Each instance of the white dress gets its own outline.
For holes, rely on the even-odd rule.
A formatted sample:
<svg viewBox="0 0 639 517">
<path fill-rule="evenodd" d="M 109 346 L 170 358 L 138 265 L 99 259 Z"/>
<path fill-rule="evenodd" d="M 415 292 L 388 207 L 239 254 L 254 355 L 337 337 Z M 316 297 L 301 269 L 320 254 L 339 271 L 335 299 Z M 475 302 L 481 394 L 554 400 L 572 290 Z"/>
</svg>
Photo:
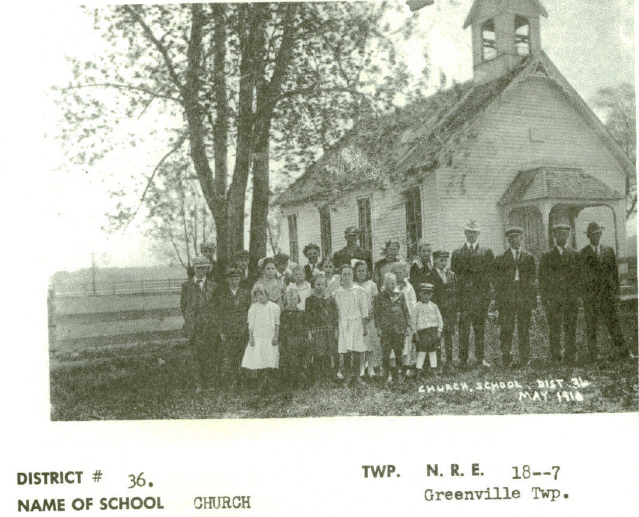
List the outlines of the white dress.
<svg viewBox="0 0 639 517">
<path fill-rule="evenodd" d="M 340 285 L 335 291 L 334 296 L 339 312 L 339 322 L 338 353 L 345 353 L 350 351 L 359 352 L 365 352 L 366 350 L 363 333 L 363 323 L 362 319 L 368 317 L 368 306 L 364 289 L 356 284 L 348 288 Z"/>
<path fill-rule="evenodd" d="M 414 289 L 412 285 L 406 280 L 403 287 L 399 290 L 404 294 L 410 317 L 410 321 L 413 321 L 413 316 L 417 302 L 416 294 Z M 408 361 L 412 361 L 413 343 L 413 334 L 406 336 L 404 349 L 403 351 L 403 355 L 408 357 Z"/>
<path fill-rule="evenodd" d="M 289 283 L 286 289 L 285 293 L 287 296 L 289 292 L 294 292 L 298 294 L 300 301 L 297 306 L 298 310 L 305 311 L 305 302 L 308 297 L 312 294 L 312 288 L 310 283 L 304 280 L 304 283 L 300 286 L 295 283 Z"/>
<path fill-rule="evenodd" d="M 373 298 L 378 295 L 378 289 L 376 284 L 372 280 L 368 280 L 362 284 L 358 284 L 364 289 L 369 313 L 368 332 L 364 339 L 367 352 L 372 352 L 375 357 L 379 351 L 380 353 L 380 345 L 377 331 L 372 317 L 373 315 Z"/>
<path fill-rule="evenodd" d="M 250 308 L 248 314 L 248 320 L 249 332 L 253 331 L 254 346 L 247 344 L 241 366 L 248 369 L 254 370 L 268 368 L 278 368 L 279 364 L 279 346 L 273 346 L 273 339 L 275 335 L 275 327 L 280 325 L 280 307 L 274 302 L 269 301 L 265 304 L 259 303 L 253 303 Z"/>
</svg>

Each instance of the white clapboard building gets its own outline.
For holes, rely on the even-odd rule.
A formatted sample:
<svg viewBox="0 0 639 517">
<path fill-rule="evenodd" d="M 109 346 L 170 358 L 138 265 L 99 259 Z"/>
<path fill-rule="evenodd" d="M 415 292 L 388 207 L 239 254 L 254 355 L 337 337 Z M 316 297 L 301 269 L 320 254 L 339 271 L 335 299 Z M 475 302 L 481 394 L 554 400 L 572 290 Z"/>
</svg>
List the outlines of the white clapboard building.
<svg viewBox="0 0 639 517">
<path fill-rule="evenodd" d="M 525 246 L 537 256 L 551 245 L 549 228 L 558 221 L 573 225 L 573 247 L 581 247 L 587 242 L 584 233 L 590 219 L 606 226 L 603 243 L 613 246 L 619 256 L 625 256 L 625 178 L 635 167 L 587 104 L 574 90 L 542 50 L 540 19 L 549 15 L 537 0 L 475 0 L 463 27 L 472 27 L 474 80 L 444 90 L 384 117 L 360 121 L 337 145 L 313 164 L 278 199 L 282 214 L 281 248 L 297 263 L 305 243 L 320 243 L 324 257 L 344 246 L 344 231 L 349 225 L 361 228 L 361 245 L 371 250 L 374 260 L 379 260 L 385 241 L 393 236 L 403 243 L 402 255 L 410 254 L 419 238 L 428 240 L 437 248 L 452 250 L 464 243 L 463 225 L 475 218 L 482 228 L 481 242 L 498 253 L 505 249 L 504 229 L 514 224 L 525 229 Z"/>
</svg>

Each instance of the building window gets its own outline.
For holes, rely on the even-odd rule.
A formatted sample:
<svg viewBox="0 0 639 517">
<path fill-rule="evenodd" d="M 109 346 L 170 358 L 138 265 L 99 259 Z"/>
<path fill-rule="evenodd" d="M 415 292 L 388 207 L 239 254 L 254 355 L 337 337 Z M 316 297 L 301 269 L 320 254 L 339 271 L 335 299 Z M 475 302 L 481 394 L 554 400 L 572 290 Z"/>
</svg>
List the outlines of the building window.
<svg viewBox="0 0 639 517">
<path fill-rule="evenodd" d="M 360 232 L 360 246 L 368 251 L 372 251 L 372 226 L 371 205 L 370 198 L 358 199 L 359 226 Z"/>
<path fill-rule="evenodd" d="M 516 53 L 521 56 L 526 56 L 530 55 L 530 24 L 527 18 L 520 16 L 515 16 L 515 43 Z"/>
<path fill-rule="evenodd" d="M 417 245 L 422 236 L 421 194 L 418 186 L 405 192 L 406 204 L 406 216 L 407 238 L 407 256 L 411 257 L 417 254 Z"/>
<path fill-rule="evenodd" d="M 299 263 L 299 244 L 298 239 L 297 218 L 296 214 L 288 215 L 288 221 L 289 243 L 290 260 L 295 263 Z"/>
<path fill-rule="evenodd" d="M 332 238 L 331 221 L 330 210 L 328 206 L 324 206 L 319 209 L 321 242 L 322 254 L 323 257 L 328 257 L 332 255 Z"/>
<path fill-rule="evenodd" d="M 488 61 L 493 59 L 497 56 L 494 20 L 489 20 L 485 22 L 481 25 L 483 61 Z"/>
</svg>

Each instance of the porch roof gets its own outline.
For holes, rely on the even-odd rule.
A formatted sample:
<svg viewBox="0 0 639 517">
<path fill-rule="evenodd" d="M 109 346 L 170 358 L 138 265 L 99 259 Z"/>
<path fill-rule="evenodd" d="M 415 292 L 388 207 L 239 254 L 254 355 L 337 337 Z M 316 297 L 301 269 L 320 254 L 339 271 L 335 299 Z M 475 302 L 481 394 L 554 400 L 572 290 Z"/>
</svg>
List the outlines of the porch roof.
<svg viewBox="0 0 639 517">
<path fill-rule="evenodd" d="M 602 200 L 622 200 L 624 196 L 604 183 L 579 169 L 573 168 L 541 167 L 519 172 L 514 180 L 506 190 L 498 204 L 502 206 L 543 199 L 575 199 L 587 201 Z"/>
</svg>

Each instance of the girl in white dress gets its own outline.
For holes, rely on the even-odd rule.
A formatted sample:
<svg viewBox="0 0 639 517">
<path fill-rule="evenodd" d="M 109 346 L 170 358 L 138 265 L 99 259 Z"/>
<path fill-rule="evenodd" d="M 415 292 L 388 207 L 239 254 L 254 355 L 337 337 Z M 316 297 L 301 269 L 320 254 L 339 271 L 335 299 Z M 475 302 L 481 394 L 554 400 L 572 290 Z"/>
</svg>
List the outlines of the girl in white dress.
<svg viewBox="0 0 639 517">
<path fill-rule="evenodd" d="M 362 369 L 366 348 L 363 337 L 367 334 L 368 316 L 368 306 L 364 290 L 359 286 L 353 284 L 353 268 L 349 265 L 343 265 L 340 270 L 341 284 L 335 291 L 334 296 L 338 308 L 339 324 L 338 350 L 340 357 L 340 362 L 337 376 L 340 380 L 344 378 L 342 371 L 344 364 L 344 355 L 351 354 L 351 370 L 355 375 L 355 380 L 360 379 L 355 372 L 358 363 Z"/>
<path fill-rule="evenodd" d="M 292 268 L 292 271 L 294 282 L 288 284 L 286 288 L 285 295 L 287 296 L 291 293 L 296 293 L 299 297 L 299 301 L 297 309 L 301 311 L 305 311 L 305 301 L 312 293 L 312 288 L 310 283 L 306 279 L 306 272 L 303 265 L 297 265 Z"/>
<path fill-rule="evenodd" d="M 365 371 L 365 366 L 367 366 L 368 374 L 371 378 L 375 376 L 375 372 L 374 367 L 379 365 L 381 355 L 381 351 L 379 339 L 375 328 L 375 324 L 373 316 L 373 302 L 374 298 L 378 293 L 377 285 L 369 278 L 367 264 L 363 261 L 357 261 L 354 265 L 354 283 L 362 288 L 365 292 L 369 316 L 367 334 L 364 339 L 366 347 L 365 364 L 360 367 L 360 377 L 364 377 Z"/>
<path fill-rule="evenodd" d="M 278 341 L 280 313 L 280 307 L 269 299 L 267 292 L 264 286 L 256 284 L 253 289 L 252 293 L 255 301 L 251 306 L 248 313 L 249 341 L 242 362 L 242 367 L 251 370 L 264 370 L 271 371 L 279 367 L 279 356 Z M 262 382 L 267 382 L 265 377 Z"/>
</svg>

